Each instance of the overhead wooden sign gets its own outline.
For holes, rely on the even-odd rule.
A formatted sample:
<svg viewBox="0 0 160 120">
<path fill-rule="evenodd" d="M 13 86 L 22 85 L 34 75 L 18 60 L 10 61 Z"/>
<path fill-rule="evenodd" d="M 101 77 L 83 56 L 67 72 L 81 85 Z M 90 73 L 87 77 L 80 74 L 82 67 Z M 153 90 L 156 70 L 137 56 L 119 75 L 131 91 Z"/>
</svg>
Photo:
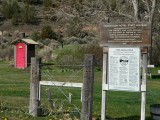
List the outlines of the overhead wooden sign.
<svg viewBox="0 0 160 120">
<path fill-rule="evenodd" d="M 109 46 L 151 46 L 151 27 L 149 23 L 102 23 L 100 26 L 100 46 L 104 46 L 102 47 Z"/>
</svg>

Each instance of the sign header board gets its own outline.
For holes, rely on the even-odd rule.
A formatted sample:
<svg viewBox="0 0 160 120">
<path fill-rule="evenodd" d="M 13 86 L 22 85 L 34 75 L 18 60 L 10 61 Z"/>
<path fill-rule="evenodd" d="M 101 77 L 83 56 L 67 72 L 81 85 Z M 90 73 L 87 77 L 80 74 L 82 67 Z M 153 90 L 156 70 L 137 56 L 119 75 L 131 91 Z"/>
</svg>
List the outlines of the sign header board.
<svg viewBox="0 0 160 120">
<path fill-rule="evenodd" d="M 108 69 L 108 85 L 109 90 L 126 91 L 140 91 L 140 48 L 109 48 Z"/>
<path fill-rule="evenodd" d="M 151 44 L 151 27 L 149 23 L 102 23 L 100 26 L 100 46 L 121 46 L 119 45 L 124 46 L 150 46 Z"/>
</svg>

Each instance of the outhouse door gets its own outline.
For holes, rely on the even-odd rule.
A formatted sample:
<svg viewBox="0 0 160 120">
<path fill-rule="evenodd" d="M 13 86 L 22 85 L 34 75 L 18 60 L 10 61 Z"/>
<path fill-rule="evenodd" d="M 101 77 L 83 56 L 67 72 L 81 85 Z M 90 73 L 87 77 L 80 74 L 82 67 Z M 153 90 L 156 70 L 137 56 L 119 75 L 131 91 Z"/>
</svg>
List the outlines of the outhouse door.
<svg viewBox="0 0 160 120">
<path fill-rule="evenodd" d="M 26 47 L 25 43 L 17 43 L 16 46 L 16 68 L 25 68 L 26 66 Z"/>
</svg>

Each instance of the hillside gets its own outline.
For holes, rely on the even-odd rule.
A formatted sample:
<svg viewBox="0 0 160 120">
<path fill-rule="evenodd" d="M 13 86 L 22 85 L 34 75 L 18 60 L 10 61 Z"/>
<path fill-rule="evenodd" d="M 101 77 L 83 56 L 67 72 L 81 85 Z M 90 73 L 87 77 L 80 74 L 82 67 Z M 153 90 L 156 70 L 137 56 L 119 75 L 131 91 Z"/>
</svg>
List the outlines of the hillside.
<svg viewBox="0 0 160 120">
<path fill-rule="evenodd" d="M 3 31 L 4 34 L 3 37 L 1 35 L 0 49 L 7 49 L 10 44 L 15 38 L 20 33 L 25 32 L 27 36 L 31 38 L 36 41 L 40 42 L 40 48 L 45 48 L 46 46 L 50 49 L 55 42 L 58 42 L 59 46 L 63 48 L 64 45 L 75 44 L 89 45 L 89 44 L 93 43 L 98 46 L 99 33 L 98 28 L 99 24 L 103 21 L 108 22 L 152 22 L 153 44 L 153 61 L 155 64 L 159 64 L 159 57 L 157 60 L 157 56 L 160 56 L 158 38 L 159 40 L 159 30 L 160 26 L 159 21 L 160 17 L 159 10 L 154 8 L 159 8 L 160 4 L 160 1 L 155 0 L 149 1 L 140 0 L 139 4 L 135 5 L 134 1 L 116 0 L 71 0 L 66 1 L 62 0 L 4 0 L 0 0 L 0 31 Z M 158 1 L 156 5 L 154 1 Z"/>
<path fill-rule="evenodd" d="M 91 10 L 88 8 L 82 12 L 77 10 L 73 8 L 68 4 L 67 3 L 64 7 L 64 3 L 61 3 L 61 5 L 55 6 L 53 5 L 55 4 L 51 4 L 51 6 L 45 6 L 45 5 L 41 3 L 37 4 L 27 4 L 26 2 L 20 1 L 22 2 L 18 2 L 17 8 L 18 14 L 18 18 L 14 18 L 14 14 L 11 10 L 7 11 L 12 13 L 12 15 L 8 16 L 6 15 L 5 17 L 5 14 L 9 14 L 9 13 L 2 12 L 7 10 L 8 9 L 1 10 L 3 9 L 3 5 L 1 2 L 0 7 L 1 8 L 0 15 L 0 30 L 11 32 L 13 32 L 17 30 L 24 32 L 39 31 L 43 28 L 43 26 L 49 25 L 50 26 L 54 29 L 66 29 L 67 26 L 71 24 L 76 24 L 74 25 L 80 24 L 84 27 L 85 26 L 93 26 L 97 25 L 97 20 L 98 22 L 101 18 L 102 17 L 98 18 L 97 13 L 94 15 L 92 15 Z M 22 16 L 23 12 L 23 9 L 27 9 L 24 11 L 27 12 L 25 16 Z M 26 17 L 24 21 L 22 17 Z M 16 19 L 15 22 L 14 21 L 13 23 L 14 19 Z M 13 2 L 12 5 L 14 4 Z"/>
</svg>

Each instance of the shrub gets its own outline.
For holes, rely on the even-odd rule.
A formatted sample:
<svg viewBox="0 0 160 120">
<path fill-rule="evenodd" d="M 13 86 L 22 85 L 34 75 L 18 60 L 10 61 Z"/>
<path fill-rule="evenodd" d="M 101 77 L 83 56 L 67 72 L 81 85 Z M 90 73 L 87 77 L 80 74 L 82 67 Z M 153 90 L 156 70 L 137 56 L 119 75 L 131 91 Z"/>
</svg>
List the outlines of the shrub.
<svg viewBox="0 0 160 120">
<path fill-rule="evenodd" d="M 65 49 L 65 48 L 61 50 L 59 54 L 58 54 L 56 58 L 55 63 L 59 65 L 75 65 L 82 64 L 83 60 L 83 52 L 81 50 L 79 46 L 78 46 L 74 49 Z"/>
<path fill-rule="evenodd" d="M 52 30 L 51 26 L 47 25 L 48 26 L 44 26 L 42 29 L 41 34 L 41 38 L 43 39 L 47 38 L 54 39 L 56 38 L 56 33 Z"/>
<path fill-rule="evenodd" d="M 63 49 L 63 47 L 64 41 L 62 32 L 60 31 L 59 30 L 56 34 L 56 39 L 61 45 Z"/>
<path fill-rule="evenodd" d="M 42 58 L 43 61 L 48 62 L 51 60 L 52 60 L 51 57 L 52 53 L 52 49 L 50 47 L 46 46 L 44 46 L 44 48 L 39 50 L 37 54 L 39 54 L 37 56 Z"/>
<path fill-rule="evenodd" d="M 2 61 L 6 61 L 13 60 L 13 55 L 14 57 L 13 53 L 14 54 L 13 50 L 14 52 L 14 47 L 13 46 L 9 46 L 9 47 L 2 49 L 1 49 L 0 53 L 0 57 Z"/>
<path fill-rule="evenodd" d="M 99 47 L 99 44 L 95 44 L 98 42 L 94 42 L 96 43 L 89 44 L 82 46 L 78 46 L 73 49 L 65 49 L 65 48 L 61 50 L 61 51 L 58 55 L 55 62 L 56 63 L 59 65 L 74 65 L 81 64 L 83 63 L 84 55 L 87 54 L 94 54 L 95 56 L 95 65 L 97 69 L 97 70 L 101 70 L 102 68 L 102 67 L 103 51 L 101 47 Z"/>
<path fill-rule="evenodd" d="M 39 41 L 44 45 L 48 46 L 50 44 L 51 40 L 52 39 L 45 38 L 47 39 L 43 39 Z"/>
<path fill-rule="evenodd" d="M 83 39 L 76 37 L 73 36 L 71 37 L 70 38 L 66 40 L 66 44 L 86 44 L 87 42 Z"/>
<path fill-rule="evenodd" d="M 43 0 L 44 9 L 48 10 L 52 5 L 52 0 Z"/>
<path fill-rule="evenodd" d="M 35 31 L 34 31 L 31 36 L 31 38 L 35 41 L 39 41 L 41 38 L 41 36 L 39 32 Z"/>
</svg>

